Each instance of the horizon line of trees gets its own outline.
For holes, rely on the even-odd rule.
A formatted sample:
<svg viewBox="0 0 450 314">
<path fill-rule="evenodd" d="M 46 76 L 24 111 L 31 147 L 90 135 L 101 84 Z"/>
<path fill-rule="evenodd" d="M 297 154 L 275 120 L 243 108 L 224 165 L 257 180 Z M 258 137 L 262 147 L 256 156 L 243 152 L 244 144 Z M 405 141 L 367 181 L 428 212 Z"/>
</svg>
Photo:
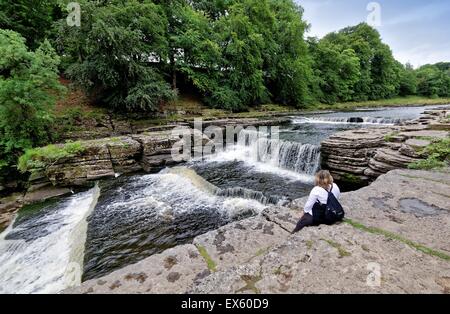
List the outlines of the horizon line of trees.
<svg viewBox="0 0 450 314">
<path fill-rule="evenodd" d="M 0 4 L 0 168 L 11 165 L 24 150 L 49 141 L 48 127 L 52 120 L 52 110 L 61 87 L 58 81 L 58 75 L 65 75 L 74 83 L 83 88 L 96 104 L 121 112 L 152 113 L 182 93 L 197 94 L 207 106 L 234 111 L 243 111 L 250 107 L 270 102 L 299 108 L 318 102 L 331 104 L 339 102 L 388 99 L 396 96 L 419 95 L 430 97 L 450 97 L 450 63 L 444 62 L 415 69 L 410 65 L 403 65 L 395 59 L 389 46 L 383 43 L 377 30 L 364 23 L 331 33 L 322 38 L 304 38 L 309 25 L 303 18 L 303 8 L 292 0 L 107 0 L 97 1 L 79 0 L 81 7 L 81 27 L 67 26 L 65 10 L 68 0 L 43 0 L 33 2 L 33 11 L 28 0 L 2 0 Z"/>
</svg>

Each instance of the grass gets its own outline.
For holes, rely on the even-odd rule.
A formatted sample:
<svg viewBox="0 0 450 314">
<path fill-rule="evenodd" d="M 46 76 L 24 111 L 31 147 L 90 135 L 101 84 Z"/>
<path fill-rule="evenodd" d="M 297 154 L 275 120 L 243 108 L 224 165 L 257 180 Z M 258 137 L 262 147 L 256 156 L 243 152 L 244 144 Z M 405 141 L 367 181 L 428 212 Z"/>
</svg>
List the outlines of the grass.
<svg viewBox="0 0 450 314">
<path fill-rule="evenodd" d="M 326 242 L 327 243 L 332 247 L 336 249 L 338 249 L 337 250 L 339 254 L 339 258 L 341 258 L 351 256 L 351 253 L 347 251 L 343 248 L 341 244 L 338 243 L 328 239 L 324 239 L 322 238 L 321 240 Z"/>
<path fill-rule="evenodd" d="M 341 181 L 343 181 L 343 182 L 357 185 L 362 184 L 363 181 L 358 177 L 355 175 L 347 173 L 346 173 L 341 176 Z"/>
<path fill-rule="evenodd" d="M 395 141 L 395 137 L 399 135 L 401 133 L 397 131 L 395 131 L 385 136 L 384 139 L 387 142 L 393 142 Z"/>
<path fill-rule="evenodd" d="M 245 286 L 237 290 L 236 293 L 244 292 L 248 291 L 252 291 L 256 294 L 260 294 L 261 293 L 259 289 L 256 287 L 256 283 L 257 283 L 262 280 L 262 276 L 261 275 L 255 276 L 246 275 L 242 275 L 241 278 L 246 284 Z"/>
<path fill-rule="evenodd" d="M 402 176 L 407 178 L 414 179 L 420 179 L 437 183 L 445 184 L 446 185 L 450 185 L 449 183 L 442 180 L 438 180 L 429 178 L 419 177 L 420 176 L 406 175 L 402 174 Z"/>
<path fill-rule="evenodd" d="M 414 106 L 431 105 L 450 104 L 450 98 L 439 98 L 433 99 L 425 97 L 415 96 L 400 97 L 384 100 L 369 101 L 328 104 L 315 103 L 302 107 L 297 108 L 275 104 L 266 104 L 251 108 L 247 112 L 234 113 L 220 109 L 213 109 L 204 107 L 200 100 L 191 98 L 182 98 L 174 103 L 173 107 L 179 110 L 185 108 L 186 115 L 175 115 L 171 118 L 182 119 L 191 116 L 191 115 L 205 119 L 238 118 L 263 118 L 278 113 L 289 113 L 301 111 L 307 112 L 321 110 L 351 110 L 359 108 L 367 108 L 405 106 Z M 170 116 L 167 120 L 171 120 Z"/>
<path fill-rule="evenodd" d="M 450 157 L 450 138 L 445 138 L 443 139 L 429 139 L 432 141 L 431 144 L 426 147 L 422 150 L 420 152 L 421 155 L 428 156 L 427 159 L 417 161 L 408 165 L 408 168 L 416 170 L 430 170 L 441 169 L 449 165 Z"/>
<path fill-rule="evenodd" d="M 366 226 L 361 223 L 354 221 L 350 219 L 344 219 L 344 222 L 348 224 L 357 229 L 373 234 L 382 235 L 387 238 L 398 241 L 407 245 L 419 251 L 428 255 L 440 258 L 446 261 L 450 262 L 450 256 L 445 253 L 425 246 L 405 238 L 397 234 L 375 227 Z"/>
<path fill-rule="evenodd" d="M 75 156 L 84 151 L 85 149 L 82 143 L 78 141 L 79 142 L 69 142 L 65 144 L 61 145 L 50 145 L 43 147 L 30 149 L 26 150 L 24 154 L 19 158 L 18 165 L 18 169 L 23 173 L 35 170 L 44 168 L 51 164 L 56 162 L 61 159 Z"/>
<path fill-rule="evenodd" d="M 211 258 L 207 251 L 205 247 L 198 245 L 197 248 L 201 256 L 202 256 L 206 263 L 208 268 L 211 272 L 216 272 L 217 270 L 217 265 L 215 261 Z"/>
<path fill-rule="evenodd" d="M 410 96 L 406 97 L 398 97 L 389 99 L 369 101 L 353 102 L 340 103 L 334 104 L 316 104 L 312 105 L 312 109 L 327 110 L 348 110 L 360 108 L 372 108 L 390 106 L 388 107 L 405 106 L 412 106 L 433 105 L 437 105 L 450 104 L 450 98 L 432 98 L 417 96 Z"/>
</svg>

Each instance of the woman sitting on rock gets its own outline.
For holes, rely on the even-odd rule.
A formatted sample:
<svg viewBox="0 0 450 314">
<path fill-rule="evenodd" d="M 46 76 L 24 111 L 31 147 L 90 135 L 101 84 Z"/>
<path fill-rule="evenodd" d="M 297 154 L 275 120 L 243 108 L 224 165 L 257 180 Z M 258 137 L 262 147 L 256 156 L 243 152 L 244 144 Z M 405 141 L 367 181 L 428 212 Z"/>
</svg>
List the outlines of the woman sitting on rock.
<svg viewBox="0 0 450 314">
<path fill-rule="evenodd" d="M 321 170 L 315 175 L 315 185 L 310 194 L 304 209 L 304 213 L 293 232 L 291 233 L 295 233 L 301 230 L 305 227 L 312 226 L 317 226 L 321 224 L 332 224 L 343 219 L 345 214 L 343 209 L 339 202 L 340 194 L 340 189 L 335 183 L 329 171 Z"/>
</svg>

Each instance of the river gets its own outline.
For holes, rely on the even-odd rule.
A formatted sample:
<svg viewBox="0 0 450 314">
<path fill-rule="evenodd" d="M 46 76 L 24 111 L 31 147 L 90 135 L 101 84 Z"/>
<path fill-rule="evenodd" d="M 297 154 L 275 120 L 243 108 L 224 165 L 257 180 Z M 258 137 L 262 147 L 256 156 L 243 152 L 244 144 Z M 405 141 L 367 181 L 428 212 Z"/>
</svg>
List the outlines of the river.
<svg viewBox="0 0 450 314">
<path fill-rule="evenodd" d="M 282 126 L 277 140 L 267 138 L 254 131 L 241 131 L 235 145 L 204 159 L 190 161 L 182 166 L 163 170 L 156 174 L 138 174 L 101 182 L 90 190 L 41 204 L 25 207 L 20 211 L 15 220 L 0 236 L 0 293 L 55 293 L 86 280 L 100 277 L 120 268 L 177 245 L 191 242 L 194 237 L 236 220 L 258 214 L 269 204 L 283 204 L 293 199 L 307 195 L 312 187 L 313 175 L 320 167 L 320 142 L 336 132 L 349 129 L 398 124 L 402 121 L 417 118 L 426 107 L 409 107 L 320 114 L 291 117 L 291 123 Z"/>
</svg>

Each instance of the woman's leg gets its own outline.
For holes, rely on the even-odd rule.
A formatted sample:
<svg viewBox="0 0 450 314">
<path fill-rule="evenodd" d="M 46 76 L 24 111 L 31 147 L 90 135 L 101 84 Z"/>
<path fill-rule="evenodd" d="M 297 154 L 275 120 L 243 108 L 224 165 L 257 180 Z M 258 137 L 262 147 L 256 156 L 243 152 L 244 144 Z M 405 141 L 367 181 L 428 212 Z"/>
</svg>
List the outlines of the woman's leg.
<svg viewBox="0 0 450 314">
<path fill-rule="evenodd" d="M 308 226 L 312 226 L 314 224 L 313 217 L 313 216 L 307 213 L 305 213 L 301 218 L 297 224 L 296 228 L 291 232 L 294 233 L 298 232 L 304 228 Z"/>
</svg>

